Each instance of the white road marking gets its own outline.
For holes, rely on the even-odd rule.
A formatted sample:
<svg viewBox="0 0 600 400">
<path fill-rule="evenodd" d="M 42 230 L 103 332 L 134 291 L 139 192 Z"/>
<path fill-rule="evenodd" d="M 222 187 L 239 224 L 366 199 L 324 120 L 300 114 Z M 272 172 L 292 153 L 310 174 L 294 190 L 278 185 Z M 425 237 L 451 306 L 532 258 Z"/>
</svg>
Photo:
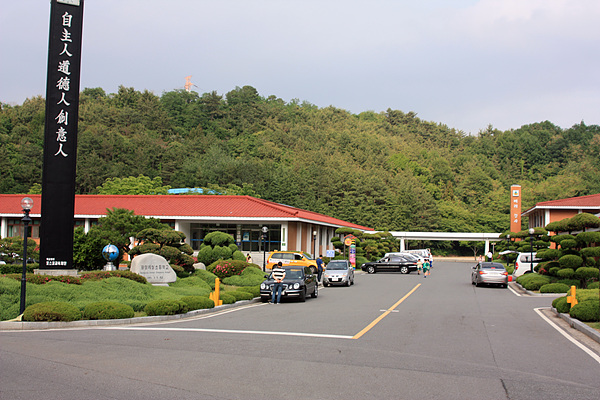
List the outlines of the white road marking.
<svg viewBox="0 0 600 400">
<path fill-rule="evenodd" d="M 517 292 L 509 285 L 508 288 L 512 293 L 519 297 L 522 297 L 520 296 L 522 295 Z"/>
<path fill-rule="evenodd" d="M 289 336 L 310 337 L 323 338 L 346 339 L 352 339 L 354 336 L 343 335 L 323 334 L 311 333 L 289 332 L 264 331 L 242 330 L 214 329 L 192 328 L 176 328 L 154 327 L 116 327 L 104 327 L 100 329 L 113 330 L 135 330 L 154 331 L 185 332 L 200 332 L 223 333 L 248 334 L 283 336 Z"/>
<path fill-rule="evenodd" d="M 569 335 L 562 329 L 548 318 L 542 314 L 541 309 L 547 309 L 545 306 L 540 308 L 535 308 L 534 310 L 537 314 L 566 338 L 574 344 L 585 352 L 596 361 L 600 364 L 600 356 L 599 356 L 587 347 L 575 339 L 570 335 Z"/>
</svg>

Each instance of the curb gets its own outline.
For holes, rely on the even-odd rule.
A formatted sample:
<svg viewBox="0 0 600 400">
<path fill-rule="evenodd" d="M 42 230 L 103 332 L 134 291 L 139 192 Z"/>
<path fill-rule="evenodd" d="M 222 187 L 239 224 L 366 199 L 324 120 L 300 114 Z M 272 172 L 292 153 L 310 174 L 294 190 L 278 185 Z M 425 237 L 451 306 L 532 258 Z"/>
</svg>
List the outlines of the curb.
<svg viewBox="0 0 600 400">
<path fill-rule="evenodd" d="M 571 318 L 569 314 L 565 313 L 560 313 L 553 307 L 550 309 L 558 316 L 566 322 L 573 328 L 583 333 L 592 339 L 599 343 L 600 343 L 600 332 L 590 327 L 584 323 L 578 320 Z"/>
<path fill-rule="evenodd" d="M 561 297 L 565 295 L 565 293 L 538 293 L 532 292 L 524 288 L 519 284 L 515 281 L 514 281 L 510 283 L 512 283 L 521 291 L 530 296 L 535 297 Z"/>
<path fill-rule="evenodd" d="M 58 329 L 66 329 L 91 327 L 140 324 L 141 323 L 153 323 L 183 319 L 216 312 L 238 307 L 261 301 L 260 297 L 249 300 L 242 300 L 232 304 L 226 304 L 209 309 L 196 310 L 183 314 L 156 316 L 139 317 L 124 319 L 100 320 L 83 320 L 67 322 L 60 321 L 46 322 L 29 322 L 7 321 L 0 321 L 0 331 L 31 330 Z"/>
</svg>

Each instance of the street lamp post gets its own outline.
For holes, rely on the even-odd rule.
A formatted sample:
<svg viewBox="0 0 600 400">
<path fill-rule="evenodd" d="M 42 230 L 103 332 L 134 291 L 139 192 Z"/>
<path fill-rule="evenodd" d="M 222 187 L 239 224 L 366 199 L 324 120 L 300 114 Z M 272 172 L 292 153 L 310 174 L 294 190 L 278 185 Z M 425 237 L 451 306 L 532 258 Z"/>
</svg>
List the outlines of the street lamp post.
<svg viewBox="0 0 600 400">
<path fill-rule="evenodd" d="M 263 246 L 263 272 L 266 271 L 266 240 L 267 236 L 268 228 L 267 226 L 263 226 L 261 229 L 262 233 L 261 238 L 262 236 Z"/>
<path fill-rule="evenodd" d="M 31 218 L 29 217 L 29 213 L 33 205 L 33 201 L 30 197 L 26 197 L 21 200 L 21 205 L 24 216 L 22 220 L 24 224 L 24 234 L 23 257 L 23 261 L 21 283 L 20 310 L 19 314 L 21 315 L 24 313 L 26 300 L 26 274 L 27 270 L 26 266 L 27 262 L 27 251 L 28 229 L 29 223 L 31 223 Z"/>
<path fill-rule="evenodd" d="M 529 230 L 530 238 L 530 247 L 531 245 L 530 254 L 530 272 L 533 273 L 533 235 L 535 231 L 534 228 L 530 228 Z"/>
<path fill-rule="evenodd" d="M 317 231 L 315 230 L 313 230 L 313 259 L 316 259 L 316 241 Z"/>
</svg>

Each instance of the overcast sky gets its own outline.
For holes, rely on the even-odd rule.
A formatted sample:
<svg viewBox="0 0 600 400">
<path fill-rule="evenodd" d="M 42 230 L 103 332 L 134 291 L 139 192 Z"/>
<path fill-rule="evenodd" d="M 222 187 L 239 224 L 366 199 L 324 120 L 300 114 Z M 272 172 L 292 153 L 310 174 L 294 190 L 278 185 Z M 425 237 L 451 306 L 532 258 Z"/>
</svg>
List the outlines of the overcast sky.
<svg viewBox="0 0 600 400">
<path fill-rule="evenodd" d="M 274 95 L 286 101 L 297 99 L 323 107 L 331 105 L 355 113 L 393 109 L 416 112 L 422 120 L 438 122 L 474 135 L 490 126 L 504 130 L 547 119 L 565 129 L 583 120 L 587 125 L 600 124 L 600 0 L 229 0 L 85 0 L 82 57 L 81 88 L 101 87 L 108 93 L 116 93 L 120 84 L 141 91 L 147 89 L 160 96 L 163 92 L 182 88 L 188 75 L 199 94 L 215 90 L 223 95 L 237 86 L 253 85 L 263 97 Z M 45 94 L 50 0 L 0 0 L 0 103 L 21 104 L 26 98 Z"/>
</svg>

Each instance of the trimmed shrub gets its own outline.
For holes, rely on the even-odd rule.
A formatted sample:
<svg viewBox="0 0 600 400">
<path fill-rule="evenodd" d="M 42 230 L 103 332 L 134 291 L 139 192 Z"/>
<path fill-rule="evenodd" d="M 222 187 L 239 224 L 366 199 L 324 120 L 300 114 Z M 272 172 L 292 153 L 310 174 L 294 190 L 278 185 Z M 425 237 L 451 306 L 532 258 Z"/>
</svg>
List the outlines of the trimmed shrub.
<svg viewBox="0 0 600 400">
<path fill-rule="evenodd" d="M 84 308 L 83 315 L 83 319 L 93 320 L 110 319 L 119 319 L 134 318 L 134 310 L 131 306 L 112 301 L 105 301 L 103 302 L 98 302 L 89 304 Z"/>
<path fill-rule="evenodd" d="M 170 287 L 193 287 L 201 289 L 205 289 L 208 293 L 213 289 L 210 284 L 203 279 L 199 276 L 190 276 L 186 278 L 179 279 L 175 282 L 169 284 Z M 214 279 L 213 284 L 214 286 Z"/>
<path fill-rule="evenodd" d="M 537 257 L 544 260 L 554 260 L 558 259 L 561 255 L 561 254 L 560 250 L 556 249 L 543 249 L 537 252 Z"/>
<path fill-rule="evenodd" d="M 579 233 L 576 237 L 576 239 L 578 243 L 583 245 L 584 244 L 586 245 L 590 243 L 599 243 L 600 241 L 600 231 L 593 231 L 591 232 L 583 232 Z M 598 250 L 600 250 L 600 247 L 597 247 Z"/>
<path fill-rule="evenodd" d="M 260 295 L 260 285 L 256 285 L 258 286 L 246 286 L 238 288 L 237 291 L 244 291 L 249 293 L 254 297 L 259 297 Z"/>
<path fill-rule="evenodd" d="M 596 281 L 596 282 L 589 283 L 587 286 L 587 289 L 599 289 L 600 285 L 600 282 Z"/>
<path fill-rule="evenodd" d="M 590 247 L 582 248 L 580 252 L 581 252 L 581 254 L 587 257 L 600 257 L 600 246 L 596 246 L 598 247 Z"/>
<path fill-rule="evenodd" d="M 566 293 L 569 291 L 570 287 L 565 284 L 561 283 L 551 283 L 543 285 L 540 289 L 540 293 Z"/>
<path fill-rule="evenodd" d="M 169 264 L 176 274 L 177 277 L 180 278 L 184 278 L 189 277 L 190 274 L 184 268 L 184 267 L 174 264 Z"/>
<path fill-rule="evenodd" d="M 552 306 L 560 313 L 568 313 L 570 310 L 570 305 L 567 301 L 567 297 L 565 295 L 564 297 L 560 297 L 554 300 L 553 299 Z"/>
<path fill-rule="evenodd" d="M 233 291 L 228 291 L 226 292 L 227 294 L 232 296 L 235 298 L 235 302 L 243 300 L 250 300 L 254 298 L 255 297 L 251 294 L 245 291 L 240 291 L 237 290 Z"/>
<path fill-rule="evenodd" d="M 158 315 L 172 315 L 186 313 L 188 310 L 187 305 L 185 302 L 178 300 L 155 300 L 148 303 L 144 309 L 147 315 L 151 316 Z"/>
<path fill-rule="evenodd" d="M 568 268 L 575 269 L 579 267 L 583 264 L 583 259 L 579 256 L 571 254 L 570 254 L 562 256 L 559 260 L 558 260 L 562 268 Z"/>
<path fill-rule="evenodd" d="M 571 268 L 563 268 L 565 269 L 561 269 L 556 272 L 556 276 L 557 276 L 562 279 L 571 279 L 575 275 L 575 271 Z"/>
<path fill-rule="evenodd" d="M 577 241 L 574 239 L 562 239 L 560 243 L 561 248 L 565 249 L 569 249 L 576 248 L 577 246 Z"/>
<path fill-rule="evenodd" d="M 570 316 L 584 322 L 591 322 L 600 321 L 599 314 L 600 307 L 600 303 L 599 299 L 591 299 L 584 301 L 577 304 L 571 308 L 570 312 Z"/>
<path fill-rule="evenodd" d="M 260 269 L 255 267 L 249 266 L 242 271 L 240 275 L 236 275 L 229 277 L 223 278 L 223 283 L 230 285 L 237 286 L 253 286 L 260 285 L 265 279 L 264 277 L 265 273 Z"/>
<path fill-rule="evenodd" d="M 550 283 L 550 277 L 542 275 L 532 273 L 530 274 L 526 274 L 521 276 L 517 278 L 517 282 L 522 285 L 526 289 L 532 291 L 538 290 L 544 285 Z"/>
<path fill-rule="evenodd" d="M 215 288 L 215 280 L 218 276 L 214 274 L 213 273 L 206 270 L 201 269 L 197 269 L 192 275 L 194 277 L 198 277 L 200 278 L 209 284 L 212 290 L 216 289 Z"/>
<path fill-rule="evenodd" d="M 557 282 L 557 283 L 561 283 L 566 285 L 570 287 L 569 288 L 572 286 L 576 286 L 576 288 L 579 288 L 580 286 L 580 280 L 574 279 L 562 279 Z"/>
<path fill-rule="evenodd" d="M 559 268 L 561 267 L 553 267 L 551 268 L 550 268 L 548 272 L 549 272 L 549 274 L 553 276 L 557 276 L 557 272 L 562 269 Z"/>
<path fill-rule="evenodd" d="M 50 302 L 45 302 L 34 304 L 26 308 L 23 315 L 23 321 L 73 321 L 81 319 L 81 311 L 76 307 L 68 303 L 56 301 L 52 301 Z"/>
<path fill-rule="evenodd" d="M 215 306 L 213 301 L 207 297 L 203 296 L 185 296 L 180 300 L 187 304 L 189 310 L 209 309 Z"/>
<path fill-rule="evenodd" d="M 83 273 L 79 278 L 83 282 L 87 280 L 96 280 L 107 279 L 111 277 L 118 277 L 128 279 L 140 283 L 145 284 L 148 282 L 144 276 L 134 273 L 130 271 L 124 271 L 118 270 L 116 271 L 91 271 Z"/>
<path fill-rule="evenodd" d="M 236 301 L 236 297 L 229 294 L 227 294 L 231 292 L 220 292 L 220 300 L 224 301 L 223 302 L 223 304 L 234 304 Z"/>
<path fill-rule="evenodd" d="M 22 264 L 0 264 L 0 275 L 15 274 L 19 274 L 19 280 L 22 273 Z M 34 270 L 35 269 L 39 268 L 39 264 L 28 263 L 26 266 L 26 273 L 33 274 Z"/>
<path fill-rule="evenodd" d="M 599 274 L 599 270 L 598 268 L 586 267 L 579 267 L 575 272 L 575 276 L 580 279 L 584 281 L 586 281 L 590 279 L 598 278 Z"/>
</svg>

